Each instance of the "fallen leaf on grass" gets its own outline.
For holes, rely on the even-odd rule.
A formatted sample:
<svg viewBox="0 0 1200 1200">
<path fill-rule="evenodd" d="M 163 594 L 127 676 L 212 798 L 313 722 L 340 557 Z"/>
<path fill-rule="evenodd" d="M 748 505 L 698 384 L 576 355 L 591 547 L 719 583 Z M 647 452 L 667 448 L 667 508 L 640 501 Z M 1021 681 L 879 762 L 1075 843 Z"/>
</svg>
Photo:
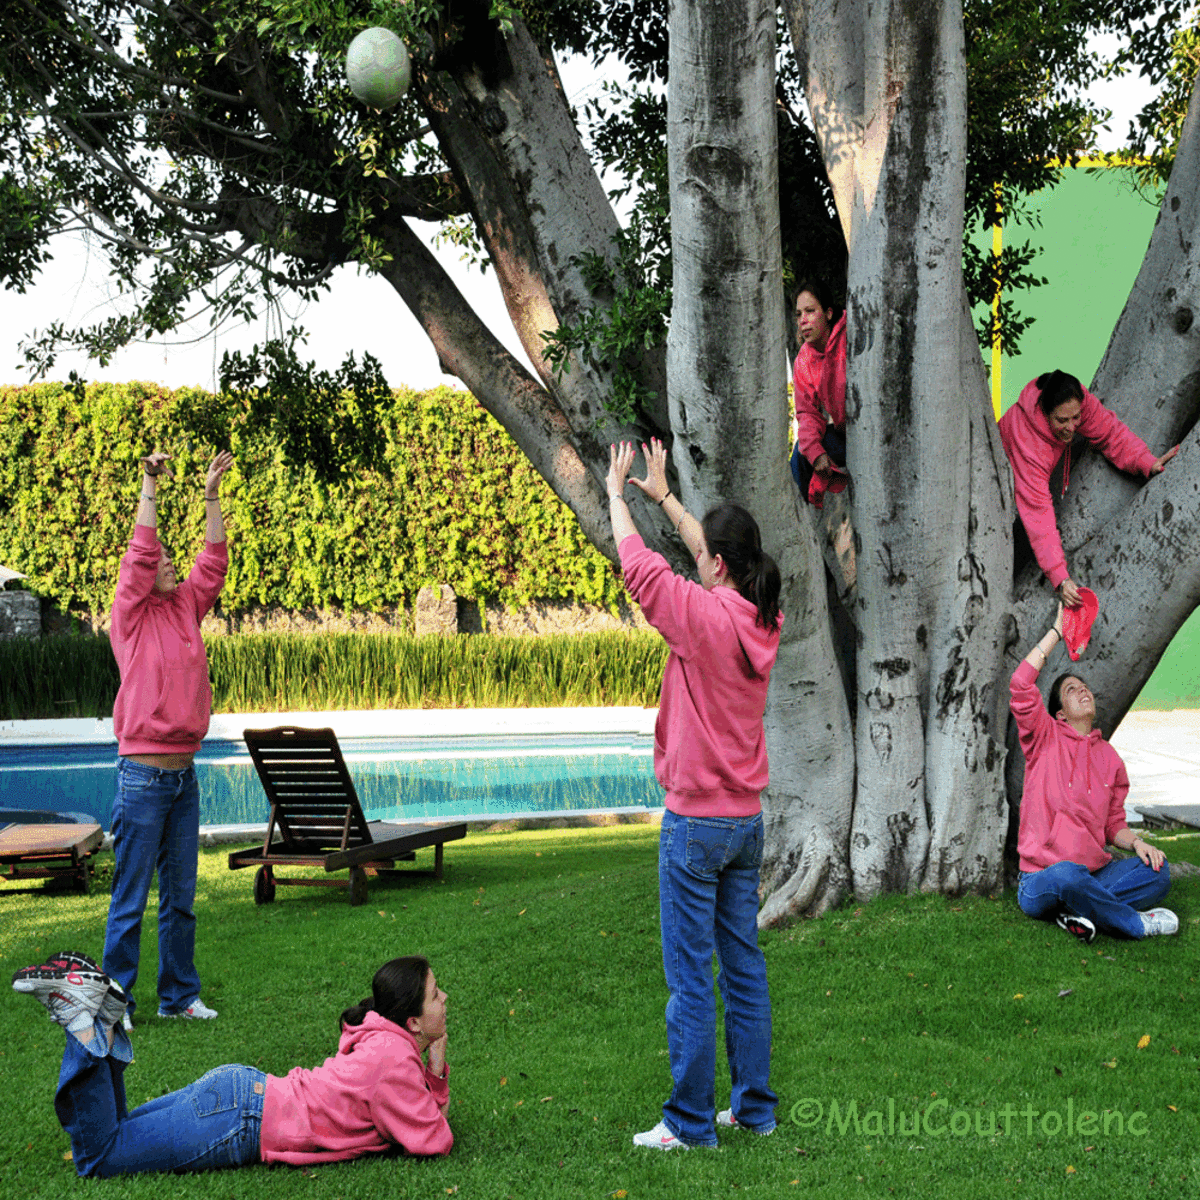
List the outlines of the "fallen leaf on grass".
<svg viewBox="0 0 1200 1200">
<path fill-rule="evenodd" d="M 1016 993 L 1013 997 L 1014 1000 L 1019 1000 L 1024 998 L 1024 993 Z"/>
<path fill-rule="evenodd" d="M 455 1186 L 445 1188 L 445 1192 L 449 1195 L 456 1194 L 459 1189 L 459 1185 L 453 1185 Z"/>
<path fill-rule="evenodd" d="M 69 1150 L 64 1153 L 62 1157 L 64 1162 L 73 1162 L 73 1152 Z"/>
<path fill-rule="evenodd" d="M 552 1100 L 554 1097 L 551 1095 L 541 1098 L 540 1103 L 545 1103 Z"/>
<path fill-rule="evenodd" d="M 1137 1045 L 1137 1049 L 1141 1050 L 1146 1048 L 1150 1043 L 1151 1039 L 1150 1035 L 1146 1034 L 1139 1039 Z"/>
<path fill-rule="evenodd" d="M 1169 1111 L 1176 1112 L 1178 1111 L 1177 1106 L 1168 1104 L 1167 1107 Z"/>
<path fill-rule="evenodd" d="M 1072 994 L 1073 994 L 1073 989 L 1068 988 L 1061 990 L 1058 994 L 1058 998 L 1063 998 Z"/>
<path fill-rule="evenodd" d="M 1071 1165 L 1066 1166 L 1066 1173 L 1071 1174 L 1076 1173 L 1076 1168 Z"/>
<path fill-rule="evenodd" d="M 516 915 L 521 916 L 519 915 L 524 915 L 527 910 L 528 909 L 523 909 Z"/>
<path fill-rule="evenodd" d="M 1117 1067 L 1117 1060 L 1115 1057 L 1113 1060 L 1101 1064 L 1105 1067 L 1111 1069 Z"/>
<path fill-rule="evenodd" d="M 501 1077 L 499 1083 L 500 1086 L 506 1086 L 507 1082 L 508 1082 L 506 1077 Z"/>
</svg>

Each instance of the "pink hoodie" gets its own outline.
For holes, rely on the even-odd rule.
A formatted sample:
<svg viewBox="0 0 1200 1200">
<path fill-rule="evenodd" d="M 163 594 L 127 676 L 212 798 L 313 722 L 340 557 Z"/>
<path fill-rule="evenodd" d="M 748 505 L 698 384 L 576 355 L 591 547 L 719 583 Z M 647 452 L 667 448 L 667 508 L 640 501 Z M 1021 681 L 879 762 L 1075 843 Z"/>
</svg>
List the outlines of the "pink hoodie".
<svg viewBox="0 0 1200 1200">
<path fill-rule="evenodd" d="M 154 527 L 137 525 L 121 566 L 112 612 L 110 639 L 122 680 L 112 713 L 120 755 L 195 753 L 208 729 L 211 709 L 211 691 L 206 654 L 198 621 L 211 609 L 224 583 L 228 561 L 226 542 L 206 543 L 189 576 L 167 595 L 152 591 L 160 557 L 160 545 Z"/>
<path fill-rule="evenodd" d="M 1023 660 L 1011 679 L 1011 707 L 1025 759 L 1024 788 L 1021 804 L 1018 843 L 1020 871 L 1033 872 L 1064 861 L 1077 863 L 1094 872 L 1112 860 L 1105 848 L 1127 824 L 1124 807 L 1130 784 L 1122 759 L 1096 728 L 1083 736 L 1064 721 L 1051 718 L 1038 690 L 1036 668 Z"/>
<path fill-rule="evenodd" d="M 1069 576 L 1050 493 L 1049 478 L 1060 458 L 1067 452 L 1066 475 L 1070 467 L 1069 448 L 1052 435 L 1047 417 L 1038 403 L 1039 391 L 1035 379 L 1024 387 L 1017 402 L 1001 416 L 998 428 L 1013 471 L 1017 508 L 1039 565 L 1055 589 Z M 1078 433 L 1094 445 L 1119 469 L 1148 475 L 1157 458 L 1142 440 L 1135 435 L 1092 394 L 1085 389 Z"/>
<path fill-rule="evenodd" d="M 821 442 L 826 430 L 826 413 L 836 429 L 843 429 L 846 422 L 845 404 L 846 384 L 846 323 L 844 312 L 830 330 L 824 351 L 818 351 L 807 343 L 802 344 L 794 362 L 793 375 L 794 400 L 800 452 L 813 464 L 824 451 Z"/>
<path fill-rule="evenodd" d="M 374 1012 L 368 1012 L 361 1025 L 343 1028 L 337 1053 L 315 1069 L 295 1068 L 283 1078 L 268 1076 L 263 1106 L 260 1153 L 262 1161 L 299 1165 L 346 1160 L 399 1147 L 414 1155 L 443 1155 L 449 1153 L 454 1139 L 442 1110 L 448 1103 L 448 1066 L 442 1079 L 431 1074 L 425 1066 L 412 1033 Z"/>
<path fill-rule="evenodd" d="M 625 537 L 618 547 L 627 590 L 642 608 L 647 620 L 663 635 L 671 651 L 664 674 L 655 734 L 655 775 L 667 793 L 666 808 L 682 816 L 749 817 L 761 811 L 760 794 L 769 781 L 763 720 L 769 676 L 778 651 L 779 635 L 758 625 L 756 606 L 729 587 L 719 586 L 710 591 L 673 573 L 665 558 L 647 548 L 639 535 Z"/>
</svg>

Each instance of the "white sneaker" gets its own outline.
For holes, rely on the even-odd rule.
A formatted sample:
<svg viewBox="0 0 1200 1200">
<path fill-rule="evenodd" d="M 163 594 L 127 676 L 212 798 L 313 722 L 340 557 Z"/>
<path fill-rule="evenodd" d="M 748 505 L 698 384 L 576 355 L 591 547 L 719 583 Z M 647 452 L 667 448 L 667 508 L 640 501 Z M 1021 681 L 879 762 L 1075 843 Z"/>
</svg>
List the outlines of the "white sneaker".
<svg viewBox="0 0 1200 1200">
<path fill-rule="evenodd" d="M 1089 919 L 1073 914 L 1063 913 L 1056 918 L 1056 922 L 1059 927 L 1072 934 L 1086 945 L 1089 945 L 1095 940 L 1096 930 L 1094 923 Z"/>
<path fill-rule="evenodd" d="M 653 1129 L 633 1135 L 633 1145 L 667 1150 L 676 1149 L 691 1149 L 689 1145 L 683 1142 L 671 1132 L 665 1121 L 660 1121 Z"/>
<path fill-rule="evenodd" d="M 45 1006 L 51 1018 L 70 1032 L 79 1035 L 92 1027 L 97 1013 L 109 990 L 110 980 L 91 959 L 74 953 L 58 954 L 42 964 L 23 968 L 14 973 L 12 981 L 13 990 L 32 995 Z"/>
<path fill-rule="evenodd" d="M 751 1128 L 738 1121 L 731 1108 L 717 1112 L 715 1120 L 716 1125 L 722 1127 L 747 1129 Z M 756 1129 L 750 1131 L 760 1136 L 768 1136 L 775 1131 L 776 1126 L 774 1122 L 769 1129 Z"/>
<path fill-rule="evenodd" d="M 127 1010 L 122 1017 L 122 1027 L 126 1033 L 133 1033 L 133 1023 L 130 1015 Z"/>
<path fill-rule="evenodd" d="M 181 1017 L 189 1019 L 213 1019 L 218 1016 L 218 1012 L 206 1006 L 197 996 L 186 1008 L 173 1012 L 169 1012 L 160 1007 L 157 1015 L 162 1018 L 168 1018 Z"/>
<path fill-rule="evenodd" d="M 1178 934 L 1179 924 L 1178 918 L 1174 912 L 1166 908 L 1158 907 L 1140 912 L 1144 928 L 1144 936 L 1167 935 Z"/>
</svg>

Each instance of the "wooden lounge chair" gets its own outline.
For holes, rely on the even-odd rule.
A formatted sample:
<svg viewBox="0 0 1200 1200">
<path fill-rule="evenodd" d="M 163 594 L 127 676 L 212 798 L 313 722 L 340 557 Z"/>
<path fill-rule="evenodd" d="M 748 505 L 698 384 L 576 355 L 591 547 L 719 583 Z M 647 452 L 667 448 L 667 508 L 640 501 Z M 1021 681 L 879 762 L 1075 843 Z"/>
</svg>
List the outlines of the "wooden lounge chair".
<svg viewBox="0 0 1200 1200">
<path fill-rule="evenodd" d="M 0 877 L 12 880 L 35 878 L 71 879 L 77 891 L 89 893 L 92 885 L 90 859 L 99 849 L 104 838 L 99 824 L 44 824 L 12 823 L 0 826 L 0 866 L 7 869 Z M 4 894 L 41 891 L 41 888 L 6 889 Z"/>
<path fill-rule="evenodd" d="M 348 887 L 350 905 L 360 905 L 366 901 L 368 873 L 391 872 L 397 860 L 414 861 L 416 849 L 435 845 L 434 878 L 443 877 L 443 842 L 465 837 L 466 822 L 449 824 L 403 824 L 366 821 L 333 730 L 283 727 L 264 730 L 245 729 L 243 735 L 271 806 L 269 823 L 262 847 L 229 854 L 230 870 L 256 866 L 254 893 L 257 905 L 273 902 L 276 885 Z M 349 880 L 275 877 L 274 868 L 280 865 L 322 865 L 327 873 L 349 868 Z"/>
</svg>

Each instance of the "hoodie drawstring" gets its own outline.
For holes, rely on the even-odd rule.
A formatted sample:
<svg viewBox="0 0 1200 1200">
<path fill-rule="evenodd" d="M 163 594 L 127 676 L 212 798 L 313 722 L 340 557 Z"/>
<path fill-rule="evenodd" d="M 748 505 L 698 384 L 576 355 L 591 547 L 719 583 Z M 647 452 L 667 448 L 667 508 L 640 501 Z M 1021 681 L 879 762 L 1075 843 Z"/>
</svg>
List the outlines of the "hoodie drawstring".
<svg viewBox="0 0 1200 1200">
<path fill-rule="evenodd" d="M 1066 451 L 1061 496 L 1065 497 L 1065 493 L 1069 482 L 1070 465 L 1071 457 L 1071 446 L 1069 442 Z"/>
</svg>

